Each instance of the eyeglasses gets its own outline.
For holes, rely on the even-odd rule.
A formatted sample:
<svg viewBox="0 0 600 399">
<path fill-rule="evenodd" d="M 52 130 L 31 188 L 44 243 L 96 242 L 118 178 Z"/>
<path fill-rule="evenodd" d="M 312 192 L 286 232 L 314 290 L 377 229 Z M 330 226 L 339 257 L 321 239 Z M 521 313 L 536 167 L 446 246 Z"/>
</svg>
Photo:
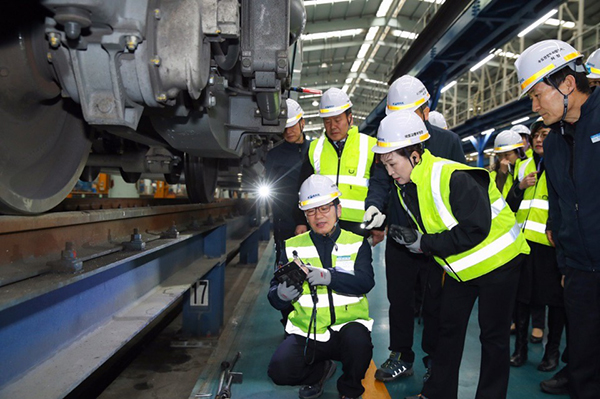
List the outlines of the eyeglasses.
<svg viewBox="0 0 600 399">
<path fill-rule="evenodd" d="M 330 209 L 330 208 L 335 205 L 332 203 L 328 203 L 328 204 L 320 206 L 315 208 L 309 209 L 304 211 L 306 216 L 312 216 L 316 215 L 317 210 L 318 210 L 320 214 L 324 214 L 328 213 Z"/>
</svg>

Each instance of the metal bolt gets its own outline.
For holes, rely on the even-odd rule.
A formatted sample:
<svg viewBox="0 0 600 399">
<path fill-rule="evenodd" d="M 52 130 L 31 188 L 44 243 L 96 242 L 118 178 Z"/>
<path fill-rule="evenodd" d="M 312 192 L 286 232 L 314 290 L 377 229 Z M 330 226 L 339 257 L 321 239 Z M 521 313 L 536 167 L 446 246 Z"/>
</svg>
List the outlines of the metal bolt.
<svg viewBox="0 0 600 399">
<path fill-rule="evenodd" d="M 247 67 L 246 68 L 250 67 L 251 63 L 251 62 L 250 58 L 243 58 L 242 63 L 243 67 Z"/>
<path fill-rule="evenodd" d="M 47 55 L 47 59 L 50 64 L 51 62 L 52 64 L 53 60 L 51 52 L 48 52 Z"/>
<path fill-rule="evenodd" d="M 255 115 L 260 115 L 260 110 L 259 109 L 255 109 Z"/>
<path fill-rule="evenodd" d="M 162 93 L 156 96 L 156 101 L 159 102 L 165 102 L 167 101 L 167 97 L 166 94 Z"/>
<path fill-rule="evenodd" d="M 154 12 L 154 16 L 156 20 L 160 20 L 161 18 L 161 14 L 160 9 L 155 9 Z"/>
<path fill-rule="evenodd" d="M 159 56 L 157 55 L 156 55 L 151 59 L 151 63 L 157 67 L 161 65 L 161 60 Z"/>
<path fill-rule="evenodd" d="M 285 68 L 287 64 L 287 61 L 285 59 L 281 58 L 278 60 L 278 64 L 279 68 Z"/>
<path fill-rule="evenodd" d="M 216 97 L 212 95 L 209 95 L 209 107 L 213 107 L 216 106 Z"/>
<path fill-rule="evenodd" d="M 214 76 L 211 76 L 209 79 L 209 83 L 210 85 L 214 85 Z"/>
<path fill-rule="evenodd" d="M 78 39 L 81 33 L 81 26 L 78 22 L 70 21 L 71 22 L 66 22 L 64 26 L 65 30 L 66 37 L 72 40 Z"/>
<path fill-rule="evenodd" d="M 101 113 L 108 113 L 112 111 L 114 107 L 114 101 L 110 98 L 104 98 L 99 101 L 96 105 L 98 109 Z"/>
<path fill-rule="evenodd" d="M 58 48 L 60 45 L 60 37 L 57 33 L 53 32 L 49 32 L 47 36 L 49 43 L 52 48 Z"/>
<path fill-rule="evenodd" d="M 284 116 L 286 114 L 285 110 L 281 110 L 280 113 L 280 115 Z"/>
<path fill-rule="evenodd" d="M 138 46 L 139 40 L 140 39 L 136 36 L 134 35 L 130 35 L 125 38 L 126 40 L 126 46 L 129 51 L 132 52 L 136 50 Z"/>
</svg>

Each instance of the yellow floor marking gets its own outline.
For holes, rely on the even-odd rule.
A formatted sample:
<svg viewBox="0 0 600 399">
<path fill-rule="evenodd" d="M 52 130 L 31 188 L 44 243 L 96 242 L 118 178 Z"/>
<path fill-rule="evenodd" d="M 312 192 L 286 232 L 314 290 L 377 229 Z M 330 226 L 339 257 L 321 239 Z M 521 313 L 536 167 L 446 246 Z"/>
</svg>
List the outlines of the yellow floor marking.
<svg viewBox="0 0 600 399">
<path fill-rule="evenodd" d="M 376 380 L 374 376 L 377 368 L 372 360 L 364 378 L 362 381 L 362 384 L 366 391 L 362 394 L 363 399 L 392 399 L 384 383 Z"/>
</svg>

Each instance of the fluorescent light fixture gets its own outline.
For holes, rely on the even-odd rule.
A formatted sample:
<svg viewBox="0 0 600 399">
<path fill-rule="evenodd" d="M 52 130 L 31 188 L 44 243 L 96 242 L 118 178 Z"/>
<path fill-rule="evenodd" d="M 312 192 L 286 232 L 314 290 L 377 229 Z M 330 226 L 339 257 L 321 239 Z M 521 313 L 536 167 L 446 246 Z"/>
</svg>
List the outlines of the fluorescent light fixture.
<svg viewBox="0 0 600 399">
<path fill-rule="evenodd" d="M 518 119 L 511 122 L 512 125 L 516 125 L 526 121 L 530 119 L 530 117 L 525 117 Z"/>
<path fill-rule="evenodd" d="M 444 0 L 420 0 L 428 3 L 433 3 L 442 4 L 446 1 Z"/>
<path fill-rule="evenodd" d="M 370 44 L 365 43 L 363 44 L 362 44 L 357 56 L 357 59 L 360 60 L 364 59 L 370 47 Z"/>
<path fill-rule="evenodd" d="M 469 156 L 472 157 L 478 156 L 478 152 L 472 152 L 474 153 L 470 153 Z"/>
<path fill-rule="evenodd" d="M 489 55 L 479 62 L 472 67 L 470 69 L 471 73 L 475 71 L 495 57 L 495 54 L 489 54 Z"/>
<path fill-rule="evenodd" d="M 443 93 L 445 92 L 456 85 L 458 81 L 454 80 L 443 87 L 440 92 Z"/>
<path fill-rule="evenodd" d="M 545 21 L 545 24 L 553 26 L 561 26 L 564 28 L 571 29 L 575 28 L 575 24 L 574 22 L 555 19 L 553 18 L 549 18 L 549 19 Z"/>
<path fill-rule="evenodd" d="M 312 6 L 326 4 L 331 4 L 341 2 L 349 2 L 352 0 L 306 0 L 304 1 L 304 5 L 305 7 Z"/>
<path fill-rule="evenodd" d="M 379 27 L 375 26 L 374 26 L 370 28 L 365 38 L 365 41 L 373 41 L 378 31 Z"/>
<path fill-rule="evenodd" d="M 299 99 L 308 99 L 317 97 L 321 97 L 323 95 L 321 94 L 307 94 L 309 95 L 305 95 L 299 96 Z"/>
<path fill-rule="evenodd" d="M 341 90 L 342 90 L 342 91 L 347 93 L 348 89 L 349 89 L 349 85 L 347 84 L 343 86 Z"/>
<path fill-rule="evenodd" d="M 494 150 L 493 148 L 489 148 L 489 149 L 484 150 L 484 153 L 488 153 L 488 154 L 493 152 Z"/>
<path fill-rule="evenodd" d="M 352 116 L 356 119 L 358 119 L 365 120 L 366 118 L 367 117 L 360 116 Z"/>
<path fill-rule="evenodd" d="M 359 60 L 354 61 L 354 62 L 350 70 L 352 72 L 357 72 L 362 62 L 363 61 L 359 59 Z"/>
<path fill-rule="evenodd" d="M 378 9 L 377 14 L 376 12 L 376 17 L 382 17 L 386 16 L 389 9 L 393 1 L 394 0 L 382 0 Z"/>
<path fill-rule="evenodd" d="M 320 40 L 332 38 L 338 38 L 350 36 L 355 36 L 360 34 L 364 32 L 364 29 L 349 29 L 345 30 L 340 30 L 336 31 L 324 32 L 302 35 L 301 38 L 304 41 L 316 40 Z"/>
<path fill-rule="evenodd" d="M 388 85 L 387 82 L 380 81 L 368 78 L 365 78 L 364 81 L 370 83 L 383 85 L 387 86 Z"/>
<path fill-rule="evenodd" d="M 523 37 L 538 26 L 545 22 L 547 20 L 558 12 L 558 9 L 553 9 L 535 22 L 531 25 L 522 31 L 518 34 L 518 37 Z"/>
<path fill-rule="evenodd" d="M 486 130 L 480 133 L 483 135 L 488 135 L 495 131 L 495 129 L 493 128 Z"/>
<path fill-rule="evenodd" d="M 398 37 L 411 39 L 415 40 L 418 36 L 418 34 L 412 32 L 401 30 L 392 30 L 392 32 L 391 32 L 393 36 Z"/>
<path fill-rule="evenodd" d="M 348 84 L 352 83 L 353 79 L 354 78 L 346 78 L 345 83 Z"/>
<path fill-rule="evenodd" d="M 307 114 L 303 115 L 304 120 L 305 119 L 309 119 L 312 118 L 319 117 L 319 113 L 314 113 L 316 114 Z"/>
<path fill-rule="evenodd" d="M 461 141 L 466 142 L 470 141 L 472 137 L 473 138 L 475 137 L 472 135 L 470 136 L 464 138 L 463 137 Z"/>
<path fill-rule="evenodd" d="M 315 100 L 311 103 L 311 104 L 316 107 L 319 105 L 319 101 Z"/>
<path fill-rule="evenodd" d="M 308 127 L 304 129 L 304 132 L 312 131 L 316 131 L 321 130 L 324 128 L 321 124 L 320 126 L 314 126 Z"/>
</svg>

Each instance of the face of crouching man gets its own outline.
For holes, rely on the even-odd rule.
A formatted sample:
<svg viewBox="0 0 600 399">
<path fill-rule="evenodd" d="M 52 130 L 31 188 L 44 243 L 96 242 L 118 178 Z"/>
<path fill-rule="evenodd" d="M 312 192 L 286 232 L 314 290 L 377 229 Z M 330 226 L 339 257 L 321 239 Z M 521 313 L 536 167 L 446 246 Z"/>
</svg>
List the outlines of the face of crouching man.
<svg viewBox="0 0 600 399">
<path fill-rule="evenodd" d="M 304 211 L 306 218 L 311 229 L 316 233 L 322 235 L 330 234 L 334 229 L 341 214 L 342 208 L 338 198 L 330 203 L 313 208 Z"/>
</svg>

